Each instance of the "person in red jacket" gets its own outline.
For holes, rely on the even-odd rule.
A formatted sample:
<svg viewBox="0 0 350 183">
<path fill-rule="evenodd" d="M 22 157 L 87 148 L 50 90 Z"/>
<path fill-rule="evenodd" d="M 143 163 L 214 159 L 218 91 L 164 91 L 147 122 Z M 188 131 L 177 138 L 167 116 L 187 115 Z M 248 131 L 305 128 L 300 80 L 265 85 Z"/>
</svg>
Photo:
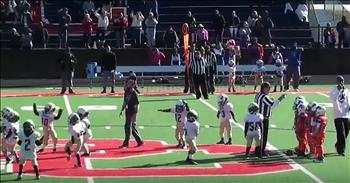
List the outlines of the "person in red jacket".
<svg viewBox="0 0 350 183">
<path fill-rule="evenodd" d="M 251 39 L 251 43 L 248 47 L 248 53 L 250 57 L 251 63 L 251 64 L 255 65 L 258 59 L 259 60 L 263 60 L 264 54 L 264 49 L 262 45 L 257 42 L 259 40 L 255 37 L 252 37 Z"/>
<path fill-rule="evenodd" d="M 84 47 L 86 48 L 90 48 L 91 36 L 93 29 L 93 20 L 91 19 L 89 14 L 87 13 L 86 13 L 84 18 L 82 22 L 84 33 L 83 32 Z"/>
<path fill-rule="evenodd" d="M 324 162 L 324 141 L 326 133 L 326 128 L 328 120 L 327 116 L 326 115 L 326 108 L 323 106 L 318 106 L 315 113 L 315 126 L 313 126 L 311 135 L 315 145 L 316 151 L 317 158 L 313 162 L 322 163 Z"/>
</svg>

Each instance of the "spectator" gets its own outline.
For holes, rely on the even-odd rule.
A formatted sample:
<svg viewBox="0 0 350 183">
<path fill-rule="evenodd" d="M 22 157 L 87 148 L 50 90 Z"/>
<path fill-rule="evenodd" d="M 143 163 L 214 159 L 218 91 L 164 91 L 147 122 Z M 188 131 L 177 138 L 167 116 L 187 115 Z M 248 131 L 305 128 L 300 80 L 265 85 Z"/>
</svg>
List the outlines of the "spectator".
<svg viewBox="0 0 350 183">
<path fill-rule="evenodd" d="M 190 33 L 190 37 L 189 41 L 190 40 L 189 44 L 191 44 L 195 42 L 196 42 L 196 20 L 194 16 L 192 15 L 191 11 L 188 11 L 187 16 L 185 20 L 185 24 L 186 22 L 189 26 Z"/>
<path fill-rule="evenodd" d="M 286 2 L 285 5 L 284 14 L 288 14 L 288 12 L 293 12 L 294 11 L 290 3 L 291 2 Z"/>
<path fill-rule="evenodd" d="M 271 38 L 272 40 L 271 31 L 270 33 L 271 28 L 274 28 L 274 24 L 272 20 L 271 20 L 269 16 L 269 12 L 267 10 L 264 12 L 263 19 L 262 17 L 259 21 L 259 25 L 261 30 L 262 36 L 262 43 L 265 45 L 271 46 Z"/>
<path fill-rule="evenodd" d="M 143 14 L 149 14 L 147 13 L 152 12 L 155 18 L 158 19 L 158 4 L 157 0 L 143 0 L 143 4 L 144 8 L 143 10 Z"/>
<path fill-rule="evenodd" d="M 95 8 L 95 5 L 93 1 L 91 0 L 85 0 L 83 3 L 82 7 L 84 11 L 84 12 L 88 12 L 89 14 L 93 12 L 94 12 Z"/>
<path fill-rule="evenodd" d="M 250 39 L 251 29 L 250 29 L 247 21 L 244 21 L 241 28 L 240 27 L 239 32 L 240 44 L 242 48 L 247 48 L 250 41 Z"/>
<path fill-rule="evenodd" d="M 121 12 L 119 16 L 119 17 L 114 20 L 114 24 L 116 36 L 116 47 L 119 48 L 125 48 L 126 30 L 128 26 L 128 18 L 124 16 L 125 15 Z"/>
<path fill-rule="evenodd" d="M 109 19 L 107 15 L 106 16 L 106 12 L 103 8 L 100 15 L 98 12 L 100 9 L 99 7 L 95 12 L 94 14 L 98 20 L 96 35 L 96 41 L 99 40 L 101 40 L 103 44 L 105 41 L 105 35 L 109 25 Z M 101 35 L 101 39 L 100 37 Z"/>
<path fill-rule="evenodd" d="M 17 12 L 16 14 L 17 4 L 15 0 L 8 0 L 8 2 L 6 6 L 7 6 L 6 9 L 6 15 L 7 15 L 9 20 L 15 22 L 16 22 L 17 18 Z"/>
<path fill-rule="evenodd" d="M 284 63 L 283 56 L 280 51 L 280 47 L 278 46 L 276 46 L 274 50 L 272 52 L 269 60 L 269 64 L 271 64 L 275 65 L 277 60 L 280 60 L 282 66 Z"/>
<path fill-rule="evenodd" d="M 111 93 L 114 93 L 115 79 L 115 72 L 117 64 L 116 56 L 115 53 L 112 52 L 110 46 L 107 46 L 105 52 L 105 53 L 102 58 L 101 69 L 102 69 L 103 83 L 103 89 L 101 93 L 106 93 L 106 89 L 108 80 L 108 77 L 110 77 L 112 81 L 111 84 Z"/>
<path fill-rule="evenodd" d="M 0 14 L 1 12 L 0 17 L 1 21 L 1 25 L 4 25 L 5 24 L 6 16 L 6 10 L 5 3 L 1 1 L 0 2 L 0 12 L 1 10 Z"/>
<path fill-rule="evenodd" d="M 33 20 L 31 10 L 30 12 L 31 7 L 29 3 L 25 0 L 23 2 L 22 0 L 17 9 L 19 14 L 19 25 L 20 29 L 19 32 L 26 35 L 30 32 L 32 32 L 29 25 Z"/>
<path fill-rule="evenodd" d="M 178 49 L 175 47 L 173 52 L 171 56 L 171 65 L 173 65 L 180 66 L 181 64 L 181 58 L 178 52 Z"/>
<path fill-rule="evenodd" d="M 219 65 L 225 65 L 224 56 L 224 50 L 222 44 L 223 43 L 218 42 L 220 43 L 216 43 L 215 46 L 215 48 L 213 48 L 214 53 L 216 57 L 217 63 Z"/>
<path fill-rule="evenodd" d="M 336 35 L 334 30 L 331 26 L 330 23 L 327 23 L 327 28 L 325 29 L 323 33 L 324 35 L 324 44 L 325 48 L 335 48 L 336 39 Z"/>
<path fill-rule="evenodd" d="M 17 7 L 17 11 L 19 16 L 19 21 L 24 21 L 21 19 L 25 18 L 23 17 L 28 15 L 25 15 L 31 12 L 31 5 L 26 1 L 28 0 L 21 0 L 18 5 Z"/>
<path fill-rule="evenodd" d="M 213 27 L 215 31 L 215 41 L 218 42 L 223 42 L 223 35 L 225 24 L 226 23 L 225 20 L 224 16 L 220 14 L 219 10 L 215 10 L 215 13 L 213 21 Z"/>
<path fill-rule="evenodd" d="M 67 47 L 64 52 L 58 60 L 61 66 L 62 82 L 62 86 L 61 93 L 59 94 L 64 94 L 66 90 L 66 89 L 68 85 L 69 92 L 70 94 L 74 94 L 74 92 L 72 88 L 73 86 L 73 80 L 75 68 L 77 64 L 77 60 L 75 56 L 72 53 L 70 48 L 68 47 Z"/>
<path fill-rule="evenodd" d="M 241 21 L 238 15 L 237 15 L 235 11 L 232 11 L 232 16 L 230 20 L 229 30 L 230 32 L 230 37 L 234 37 L 234 38 L 238 37 L 238 30 L 240 26 L 241 22 Z"/>
<path fill-rule="evenodd" d="M 298 5 L 296 10 L 295 11 L 295 12 L 298 16 L 300 21 L 303 22 L 308 22 L 308 8 L 305 2 L 303 2 Z"/>
<path fill-rule="evenodd" d="M 257 38 L 256 37 L 252 37 L 251 40 L 251 45 L 248 46 L 248 53 L 250 57 L 251 63 L 255 65 L 257 60 L 262 60 L 264 55 L 264 49 L 262 45 L 257 42 Z"/>
<path fill-rule="evenodd" d="M 348 26 L 344 28 L 345 33 L 345 37 L 343 45 L 344 45 L 344 48 L 349 48 L 350 46 L 350 25 L 348 25 Z"/>
<path fill-rule="evenodd" d="M 10 47 L 14 49 L 20 49 L 22 45 L 22 41 L 21 36 L 14 27 L 13 29 L 12 27 L 10 34 Z"/>
<path fill-rule="evenodd" d="M 68 13 L 68 8 L 63 8 L 65 9 L 61 9 L 58 11 L 59 17 L 59 30 L 60 48 L 65 47 L 65 48 L 67 47 L 68 37 L 68 29 L 69 25 L 71 22 L 71 17 Z"/>
<path fill-rule="evenodd" d="M 33 47 L 32 37 L 32 33 L 29 32 L 22 35 L 22 48 L 27 50 L 31 50 Z"/>
<path fill-rule="evenodd" d="M 180 41 L 178 37 L 176 32 L 174 31 L 172 26 L 170 26 L 168 30 L 164 33 L 163 37 L 163 41 L 165 46 L 165 48 L 172 48 L 177 47 Z"/>
<path fill-rule="evenodd" d="M 257 36 L 256 29 L 256 22 L 261 18 L 258 14 L 257 11 L 252 11 L 252 12 L 249 16 L 247 21 L 250 28 L 251 29 L 254 36 Z"/>
<path fill-rule="evenodd" d="M 39 23 L 39 27 L 34 31 L 33 39 L 34 47 L 39 48 L 46 48 L 46 45 L 49 39 L 49 36 L 48 31 L 44 26 L 43 22 L 42 21 Z"/>
<path fill-rule="evenodd" d="M 103 10 L 105 11 L 105 15 L 110 19 L 112 19 L 112 13 L 111 15 L 113 4 L 112 4 L 113 2 L 111 1 L 106 1 L 104 4 L 103 2 L 102 9 Z"/>
<path fill-rule="evenodd" d="M 84 47 L 86 48 L 90 48 L 91 37 L 93 29 L 93 20 L 91 19 L 89 14 L 87 13 L 86 13 L 82 22 L 83 26 L 83 31 L 84 31 L 83 35 Z"/>
<path fill-rule="evenodd" d="M 144 17 L 141 12 L 142 11 L 138 11 L 135 15 L 133 10 L 132 12 L 131 10 L 130 17 L 132 18 L 131 31 L 131 39 L 133 40 L 132 44 L 134 48 L 138 48 L 140 47 L 142 42 L 141 38 L 142 34 L 142 23 L 144 19 Z"/>
<path fill-rule="evenodd" d="M 145 21 L 146 28 L 146 32 L 147 44 L 150 48 L 155 46 L 156 27 L 156 26 L 158 23 L 158 22 L 154 16 L 152 12 L 149 12 L 149 15 Z"/>
<path fill-rule="evenodd" d="M 151 65 L 155 65 L 159 66 L 163 64 L 161 63 L 165 61 L 165 57 L 164 53 L 163 53 L 157 48 L 155 48 L 151 55 Z"/>
<path fill-rule="evenodd" d="M 298 24 L 300 22 L 298 17 L 295 13 L 290 3 L 288 2 L 285 3 L 284 15 L 286 18 L 287 21 L 288 19 L 288 24 L 292 26 L 294 26 Z"/>
<path fill-rule="evenodd" d="M 200 25 L 199 23 L 198 28 L 196 36 L 197 34 L 197 43 L 199 47 L 206 46 L 207 43 L 209 39 L 208 34 L 208 32 L 201 23 Z"/>
<path fill-rule="evenodd" d="M 341 48 L 343 44 L 343 48 L 344 46 L 345 32 L 344 28 L 345 28 L 350 25 L 347 21 L 345 16 L 342 16 L 342 20 L 338 22 L 336 27 L 338 34 L 338 48 Z"/>
<path fill-rule="evenodd" d="M 297 42 L 295 42 L 293 46 L 289 51 L 288 57 L 287 58 L 286 77 L 285 87 L 284 90 L 287 91 L 289 90 L 289 84 L 292 77 L 293 77 L 293 87 L 296 93 L 297 92 L 299 91 L 298 86 L 299 88 L 300 74 L 301 56 L 303 49 L 298 47 Z"/>
</svg>

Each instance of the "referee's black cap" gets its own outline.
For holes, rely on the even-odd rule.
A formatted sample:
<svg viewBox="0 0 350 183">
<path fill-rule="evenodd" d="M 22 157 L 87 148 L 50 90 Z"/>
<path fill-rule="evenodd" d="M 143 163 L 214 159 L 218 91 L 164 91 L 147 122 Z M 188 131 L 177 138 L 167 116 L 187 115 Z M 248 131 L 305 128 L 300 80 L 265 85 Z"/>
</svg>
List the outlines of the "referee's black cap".
<svg viewBox="0 0 350 183">
<path fill-rule="evenodd" d="M 270 90 L 271 86 L 269 82 L 265 82 L 261 84 L 261 92 L 264 90 L 262 89 L 269 88 Z"/>
</svg>

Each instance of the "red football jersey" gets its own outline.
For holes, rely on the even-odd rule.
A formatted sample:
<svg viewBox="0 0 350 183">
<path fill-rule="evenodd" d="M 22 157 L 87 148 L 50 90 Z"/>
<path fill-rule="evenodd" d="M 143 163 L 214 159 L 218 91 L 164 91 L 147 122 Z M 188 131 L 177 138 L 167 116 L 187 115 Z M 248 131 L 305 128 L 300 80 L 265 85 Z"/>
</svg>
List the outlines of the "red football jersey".
<svg viewBox="0 0 350 183">
<path fill-rule="evenodd" d="M 316 124 L 313 129 L 313 132 L 317 132 L 316 137 L 321 137 L 325 135 L 326 133 L 326 127 L 328 120 L 329 119 L 325 116 L 317 116 L 315 120 Z"/>
</svg>

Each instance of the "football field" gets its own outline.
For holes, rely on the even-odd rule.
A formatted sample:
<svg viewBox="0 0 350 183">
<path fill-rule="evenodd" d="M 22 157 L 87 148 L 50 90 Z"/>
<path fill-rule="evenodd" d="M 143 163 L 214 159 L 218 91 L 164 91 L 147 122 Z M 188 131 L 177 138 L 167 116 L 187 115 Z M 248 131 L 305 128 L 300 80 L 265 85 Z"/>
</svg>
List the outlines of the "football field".
<svg viewBox="0 0 350 183">
<path fill-rule="evenodd" d="M 288 92 L 285 100 L 274 110 L 270 122 L 268 145 L 270 156 L 258 159 L 243 160 L 246 142 L 243 134 L 244 124 L 243 120 L 247 113 L 247 105 L 254 100 L 255 94 L 247 92 L 239 94 L 228 94 L 230 101 L 234 106 L 234 111 L 237 121 L 232 128 L 233 140 L 233 145 L 215 145 L 219 138 L 219 122 L 216 117 L 217 107 L 217 95 L 210 95 L 208 100 L 198 100 L 191 94 L 182 94 L 174 92 L 158 91 L 154 93 L 145 91 L 140 97 L 140 110 L 137 117 L 137 127 L 146 143 L 140 147 L 136 147 L 136 142 L 132 141 L 130 147 L 126 149 L 118 149 L 124 137 L 124 123 L 125 117 L 119 117 L 120 108 L 123 102 L 123 97 L 121 93 L 103 95 L 99 93 L 100 89 L 79 88 L 76 95 L 57 95 L 60 89 L 30 88 L 23 88 L 1 89 L 1 109 L 6 106 L 11 107 L 20 113 L 21 124 L 27 119 L 34 119 L 38 132 L 42 132 L 40 121 L 38 117 L 34 115 L 32 108 L 33 102 L 38 105 L 39 111 L 47 102 L 52 102 L 64 110 L 60 119 L 55 122 L 55 128 L 59 138 L 58 151 L 53 153 L 50 144 L 43 153 L 38 154 L 39 165 L 41 180 L 36 181 L 29 161 L 24 168 L 25 174 L 22 181 L 27 183 L 34 182 L 84 182 L 93 183 L 138 182 L 142 183 L 153 182 L 199 182 L 203 183 L 222 182 L 250 182 L 285 183 L 289 182 L 308 183 L 350 183 L 350 155 L 348 150 L 345 157 L 338 156 L 334 147 L 336 136 L 333 118 L 332 104 L 327 92 L 334 86 L 324 85 L 317 85 L 309 86 L 303 85 L 299 93 Z M 327 115 L 329 120 L 325 142 L 325 149 L 326 155 L 324 163 L 314 163 L 312 159 L 298 157 L 294 155 L 290 156 L 285 155 L 286 150 L 291 149 L 298 145 L 293 128 L 294 113 L 292 107 L 294 100 L 297 95 L 303 95 L 309 101 L 315 101 L 327 107 Z M 190 165 L 185 162 L 188 150 L 174 148 L 177 143 L 174 136 L 175 128 L 174 114 L 160 112 L 156 110 L 174 107 L 177 99 L 184 99 L 189 103 L 189 107 L 196 110 L 199 114 L 200 132 L 198 139 L 199 150 L 194 157 L 199 165 Z M 74 168 L 75 159 L 67 161 L 63 148 L 69 137 L 67 130 L 67 118 L 70 113 L 76 112 L 79 106 L 84 106 L 90 110 L 90 117 L 93 139 L 88 143 L 92 152 L 90 156 L 82 158 L 82 167 Z M 1 157 L 1 182 L 14 182 L 17 176 L 18 164 L 5 166 L 3 157 Z M 272 98 L 278 98 L 282 93 L 271 93 Z M 346 146 L 350 146 L 349 139 Z M 147 90 L 141 88 L 141 92 Z"/>
</svg>

